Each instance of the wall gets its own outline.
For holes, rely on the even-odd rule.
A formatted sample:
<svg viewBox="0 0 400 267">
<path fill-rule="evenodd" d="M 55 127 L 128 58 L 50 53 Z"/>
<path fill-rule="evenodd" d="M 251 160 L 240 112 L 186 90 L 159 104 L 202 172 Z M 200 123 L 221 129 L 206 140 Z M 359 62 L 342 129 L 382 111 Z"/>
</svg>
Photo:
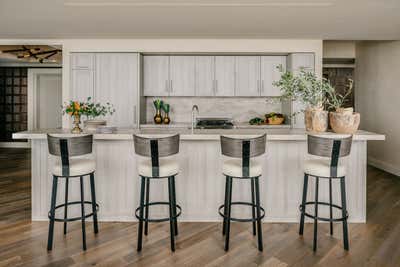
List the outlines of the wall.
<svg viewBox="0 0 400 267">
<path fill-rule="evenodd" d="M 399 105 L 400 101 L 400 90 L 398 81 L 400 72 L 400 41 L 370 41 L 357 43 L 356 50 L 357 63 L 356 70 L 356 81 L 357 87 L 356 98 L 356 108 L 361 114 L 361 129 L 374 132 L 382 133 L 386 135 L 386 141 L 382 142 L 368 142 L 368 159 L 370 164 L 400 176 L 400 125 L 399 121 L 400 113 Z"/>
<path fill-rule="evenodd" d="M 18 39 L 13 40 L 7 39 L 0 40 L 0 44 L 37 44 L 62 45 L 63 53 L 63 101 L 69 100 L 70 77 L 70 52 L 149 52 L 161 52 L 166 53 L 170 52 L 203 53 L 284 53 L 297 52 L 308 52 L 315 53 L 315 60 L 316 64 L 315 68 L 317 75 L 322 75 L 322 40 L 280 39 L 65 39 L 61 40 L 51 39 L 38 39 L 34 40 Z M 65 115 L 63 121 L 63 127 L 70 127 L 70 122 Z"/>
<path fill-rule="evenodd" d="M 324 41 L 323 44 L 323 58 L 355 58 L 356 56 L 356 42 L 354 41 Z"/>
</svg>

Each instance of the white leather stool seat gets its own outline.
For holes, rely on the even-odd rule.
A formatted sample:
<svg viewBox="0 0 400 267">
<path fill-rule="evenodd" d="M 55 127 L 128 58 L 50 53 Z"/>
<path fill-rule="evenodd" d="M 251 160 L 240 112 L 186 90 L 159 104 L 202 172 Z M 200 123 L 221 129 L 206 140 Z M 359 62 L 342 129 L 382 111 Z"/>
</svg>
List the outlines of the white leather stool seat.
<svg viewBox="0 0 400 267">
<path fill-rule="evenodd" d="M 69 176 L 76 176 L 85 175 L 95 171 L 96 165 L 96 164 L 94 159 L 83 158 L 79 157 L 81 158 L 69 158 L 70 169 Z M 53 166 L 52 173 L 57 176 L 62 176 L 62 166 L 61 159 L 57 158 Z"/>
<path fill-rule="evenodd" d="M 228 176 L 235 177 L 242 177 L 242 159 L 228 159 L 223 162 L 223 174 Z M 262 173 L 262 165 L 256 160 L 250 160 L 249 167 L 249 176 L 251 177 L 260 176 Z"/>
<path fill-rule="evenodd" d="M 309 159 L 305 160 L 304 165 L 304 172 L 313 176 L 327 177 L 331 177 L 330 170 L 330 166 L 331 160 L 332 159 L 328 158 L 327 159 L 323 158 L 324 159 Z M 337 167 L 337 177 L 341 177 L 346 175 L 346 169 L 344 165 L 340 163 L 340 160 Z"/>
<path fill-rule="evenodd" d="M 159 158 L 159 177 L 166 177 L 176 175 L 179 171 L 179 165 L 176 159 L 174 158 L 170 158 L 167 157 L 163 158 Z M 139 175 L 148 177 L 152 177 L 152 167 L 151 158 L 147 159 L 143 159 L 138 162 L 138 169 Z"/>
</svg>

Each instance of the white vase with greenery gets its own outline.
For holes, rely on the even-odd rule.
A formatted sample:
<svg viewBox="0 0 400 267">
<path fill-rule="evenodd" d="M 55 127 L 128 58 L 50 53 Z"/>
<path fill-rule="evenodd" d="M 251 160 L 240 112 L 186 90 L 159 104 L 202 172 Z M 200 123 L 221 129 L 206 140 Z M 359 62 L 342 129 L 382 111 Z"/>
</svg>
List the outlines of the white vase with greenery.
<svg viewBox="0 0 400 267">
<path fill-rule="evenodd" d="M 85 130 L 90 131 L 96 131 L 96 129 L 100 126 L 105 126 L 106 124 L 106 120 L 102 119 L 101 118 L 107 115 L 112 115 L 115 111 L 113 105 L 107 102 L 104 106 L 100 103 L 94 103 L 91 98 L 92 97 L 88 97 L 86 102 L 83 103 L 83 113 L 81 113 L 87 117 L 87 120 L 84 121 L 84 124 Z"/>
</svg>

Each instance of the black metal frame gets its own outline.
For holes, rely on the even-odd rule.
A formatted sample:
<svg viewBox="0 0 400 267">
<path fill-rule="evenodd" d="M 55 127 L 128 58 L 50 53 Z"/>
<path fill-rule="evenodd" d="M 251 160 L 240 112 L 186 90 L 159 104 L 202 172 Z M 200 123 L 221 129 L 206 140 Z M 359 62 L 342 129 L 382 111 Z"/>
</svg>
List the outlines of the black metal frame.
<svg viewBox="0 0 400 267">
<path fill-rule="evenodd" d="M 139 253 L 142 249 L 143 237 L 143 222 L 145 222 L 144 229 L 144 234 L 148 236 L 148 222 L 161 222 L 170 221 L 170 242 L 171 250 L 175 252 L 175 238 L 178 234 L 178 227 L 177 218 L 182 214 L 182 209 L 180 205 L 176 204 L 176 200 L 175 177 L 177 173 L 171 176 L 159 176 L 159 157 L 158 140 L 153 138 L 150 142 L 152 169 L 152 175 L 151 177 L 140 175 L 141 180 L 140 199 L 139 207 L 136 208 L 135 215 L 139 222 L 138 231 L 137 250 Z M 164 179 L 168 179 L 168 186 L 169 202 L 164 202 L 159 201 L 155 202 L 149 202 L 150 186 L 150 180 L 157 180 Z M 150 206 L 155 206 L 158 205 L 169 205 L 169 217 L 155 219 L 149 218 L 149 210 Z"/>
<path fill-rule="evenodd" d="M 302 202 L 299 208 L 301 214 L 300 219 L 299 235 L 303 235 L 304 229 L 304 222 L 305 216 L 314 219 L 314 227 L 313 250 L 316 251 L 317 247 L 317 239 L 318 221 L 325 221 L 330 222 L 330 235 L 333 235 L 333 222 L 342 222 L 343 226 L 343 239 L 344 249 L 348 251 L 349 250 L 348 229 L 347 220 L 349 215 L 347 211 L 346 202 L 345 176 L 337 177 L 337 170 L 339 158 L 340 156 L 341 140 L 333 140 L 330 170 L 330 177 L 317 176 L 306 173 L 304 175 Z M 319 179 L 328 179 L 329 183 L 329 203 L 319 201 Z M 332 179 L 340 179 L 341 197 L 341 206 L 332 203 Z M 315 178 L 315 201 L 307 201 L 308 180 L 310 176 Z M 328 218 L 318 216 L 318 206 L 321 205 L 329 206 L 330 213 L 330 217 Z M 342 217 L 338 218 L 333 218 L 333 207 L 342 211 Z M 306 208 L 307 205 L 314 205 L 314 215 L 307 213 Z"/>
<path fill-rule="evenodd" d="M 96 235 L 98 232 L 98 226 L 97 213 L 99 209 L 99 206 L 96 202 L 94 175 L 94 170 L 93 172 L 81 175 L 70 176 L 69 173 L 70 167 L 69 162 L 68 139 L 60 139 L 59 141 L 61 154 L 62 170 L 62 176 L 53 175 L 53 181 L 51 199 L 51 206 L 48 214 L 49 220 L 48 240 L 47 249 L 48 251 L 52 250 L 54 233 L 54 221 L 64 222 L 64 236 L 67 232 L 67 222 L 81 220 L 82 230 L 82 238 L 83 250 L 86 250 L 86 238 L 85 219 L 89 217 L 93 216 L 94 232 Z M 68 200 L 69 179 L 79 177 L 80 183 L 80 188 L 81 200 L 70 202 Z M 64 204 L 56 205 L 58 181 L 59 178 L 65 178 L 65 200 Z M 91 197 L 91 201 L 84 201 L 84 192 L 83 177 L 90 176 Z M 81 217 L 68 218 L 68 206 L 79 204 L 81 205 Z M 54 217 L 56 209 L 64 207 L 64 219 Z M 92 213 L 88 214 L 85 214 L 85 204 L 90 204 L 92 207 Z"/>
<path fill-rule="evenodd" d="M 230 221 L 245 222 L 252 222 L 253 232 L 254 237 L 258 234 L 258 250 L 263 252 L 262 224 L 261 220 L 265 217 L 265 210 L 261 207 L 260 203 L 259 176 L 250 177 L 250 140 L 242 140 L 242 177 L 235 177 L 226 175 L 225 194 L 225 201 L 223 205 L 219 206 L 218 211 L 223 218 L 223 225 L 222 234 L 225 235 L 225 251 L 229 251 L 230 227 Z M 243 201 L 232 202 L 232 193 L 233 179 L 250 179 L 251 185 L 251 202 L 241 202 Z M 231 217 L 231 209 L 232 205 L 252 206 L 252 218 L 237 218 Z"/>
</svg>

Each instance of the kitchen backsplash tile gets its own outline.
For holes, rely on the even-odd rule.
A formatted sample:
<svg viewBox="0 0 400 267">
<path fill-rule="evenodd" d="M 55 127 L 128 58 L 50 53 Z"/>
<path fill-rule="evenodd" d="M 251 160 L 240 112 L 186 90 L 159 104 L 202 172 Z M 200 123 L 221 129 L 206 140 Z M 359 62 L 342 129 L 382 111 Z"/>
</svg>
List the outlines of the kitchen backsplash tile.
<svg viewBox="0 0 400 267">
<path fill-rule="evenodd" d="M 232 117 L 235 123 L 240 123 L 247 122 L 252 118 L 258 116 L 263 116 L 263 114 L 271 112 L 282 112 L 282 105 L 277 98 L 260 97 L 260 98 L 245 97 L 241 98 L 223 97 L 158 97 L 171 105 L 170 117 L 174 123 L 190 123 L 191 119 L 191 110 L 193 105 L 196 104 L 199 108 L 199 116 L 225 116 Z M 153 102 L 154 99 L 159 99 L 156 97 L 146 97 L 146 123 L 153 123 L 153 117 L 155 113 Z"/>
</svg>

